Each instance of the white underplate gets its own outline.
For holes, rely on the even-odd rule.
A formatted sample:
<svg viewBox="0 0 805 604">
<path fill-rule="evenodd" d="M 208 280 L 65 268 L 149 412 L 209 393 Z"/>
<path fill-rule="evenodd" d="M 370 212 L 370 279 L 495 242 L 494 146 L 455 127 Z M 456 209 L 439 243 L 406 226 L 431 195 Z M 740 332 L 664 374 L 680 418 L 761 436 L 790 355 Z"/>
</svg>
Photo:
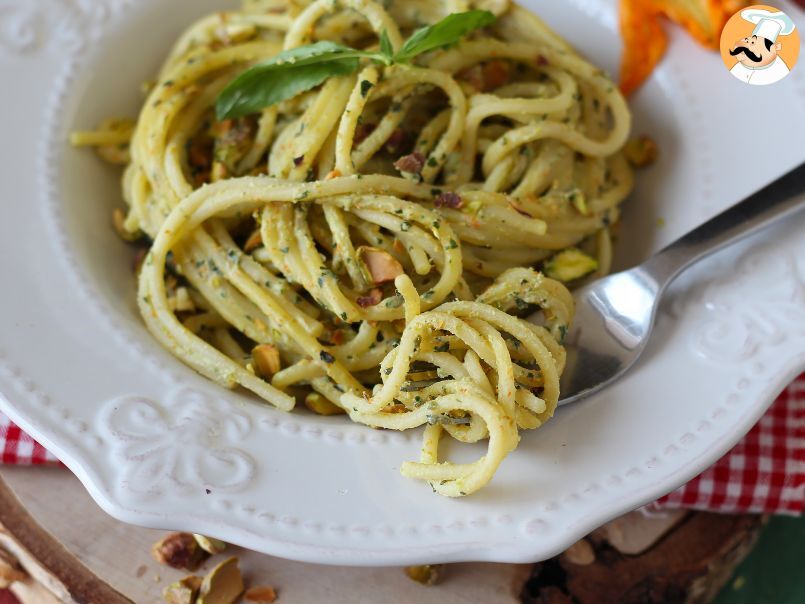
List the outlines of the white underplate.
<svg viewBox="0 0 805 604">
<path fill-rule="evenodd" d="M 107 115 L 135 115 L 141 82 L 151 77 L 172 41 L 194 17 L 232 3 L 219 0 L 172 1 L 158 0 L 1 0 L 0 5 L 0 75 L 5 86 L 0 101 L 4 125 L 0 222 L 0 408 L 66 463 L 105 510 L 124 521 L 152 527 L 191 530 L 287 558 L 326 563 L 374 565 L 476 560 L 531 561 L 551 556 L 603 522 L 672 490 L 711 464 L 745 433 L 785 384 L 805 367 L 805 214 L 713 258 L 680 278 L 661 314 L 654 339 L 641 362 L 621 382 L 586 401 L 561 410 L 545 428 L 527 434 L 487 488 L 460 501 L 438 497 L 425 485 L 399 476 L 399 462 L 418 456 L 419 432 L 400 434 L 348 424 L 344 419 L 282 413 L 207 382 L 163 351 L 145 331 L 135 309 L 130 249 L 110 229 L 110 210 L 120 203 L 118 175 L 88 152 L 66 147 L 69 130 L 90 127 Z M 669 54 L 648 85 L 634 98 L 635 132 L 653 135 L 662 149 L 659 163 L 640 174 L 618 242 L 621 266 L 638 260 L 805 159 L 805 65 L 774 86 L 750 87 L 729 76 L 716 53 L 706 52 L 674 30 Z M 528 4 L 595 62 L 614 72 L 619 51 L 614 2 L 529 0 Z M 804 27 L 805 14 L 784 4 Z M 468 458 L 482 449 L 460 452 Z"/>
</svg>

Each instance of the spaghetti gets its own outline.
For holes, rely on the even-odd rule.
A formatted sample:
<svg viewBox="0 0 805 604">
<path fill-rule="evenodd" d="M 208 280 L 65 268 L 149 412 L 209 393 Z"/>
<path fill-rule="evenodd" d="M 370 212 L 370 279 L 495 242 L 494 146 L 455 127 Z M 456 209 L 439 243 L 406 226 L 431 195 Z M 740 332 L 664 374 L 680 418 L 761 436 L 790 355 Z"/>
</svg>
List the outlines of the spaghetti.
<svg viewBox="0 0 805 604">
<path fill-rule="evenodd" d="M 427 53 L 408 65 L 363 64 L 357 73 L 331 77 L 317 87 L 243 118 L 217 121 L 214 110 L 216 98 L 238 73 L 283 51 L 324 39 L 374 49 L 383 32 L 395 50 L 415 28 L 472 7 L 460 0 L 379 3 L 371 0 L 317 0 L 311 3 L 264 0 L 247 0 L 240 11 L 217 13 L 198 21 L 175 43 L 135 123 L 108 120 L 97 131 L 73 134 L 73 144 L 95 146 L 106 160 L 126 165 L 122 188 L 129 211 L 115 221 L 124 237 L 150 242 L 139 272 L 138 306 L 149 330 L 167 349 L 198 372 L 227 387 L 243 387 L 285 412 L 301 401 L 320 413 L 344 412 L 356 423 L 398 431 L 425 426 L 421 459 L 401 466 L 403 475 L 424 480 L 440 495 L 462 496 L 482 488 L 519 440 L 519 429 L 538 428 L 554 414 L 565 356 L 562 342 L 573 315 L 573 301 L 566 285 L 537 271 L 570 249 L 591 261 L 582 273 L 562 277 L 574 284 L 608 270 L 611 253 L 609 230 L 632 183 L 632 172 L 622 153 L 631 120 L 622 96 L 601 71 L 589 65 L 533 15 L 503 0 L 479 2 L 498 16 L 495 24 L 469 35 L 456 46 Z M 463 443 L 488 442 L 486 453 L 473 464 L 441 462 L 438 445 L 445 434 Z"/>
</svg>

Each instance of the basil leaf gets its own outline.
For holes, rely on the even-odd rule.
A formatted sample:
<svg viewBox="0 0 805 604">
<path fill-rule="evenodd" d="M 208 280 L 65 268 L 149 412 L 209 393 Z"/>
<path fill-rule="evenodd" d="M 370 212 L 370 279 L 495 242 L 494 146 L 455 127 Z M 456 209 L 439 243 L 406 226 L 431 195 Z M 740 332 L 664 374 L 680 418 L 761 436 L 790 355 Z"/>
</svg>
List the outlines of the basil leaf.
<svg viewBox="0 0 805 604">
<path fill-rule="evenodd" d="M 496 16 L 490 12 L 485 10 L 474 10 L 465 12 L 451 14 L 433 25 L 419 29 L 408 39 L 394 56 L 395 61 L 400 62 L 407 61 L 420 54 L 457 42 L 464 36 L 474 30 L 488 25 L 496 21 Z"/>
<path fill-rule="evenodd" d="M 359 58 L 373 54 L 360 51 L 329 41 L 322 41 L 315 44 L 284 51 L 269 60 L 252 67 L 232 81 L 219 95 L 216 102 L 216 115 L 219 120 L 241 117 L 258 111 L 311 89 L 332 76 L 345 75 L 355 72 L 358 68 Z"/>
<path fill-rule="evenodd" d="M 338 54 L 347 54 L 351 55 L 363 53 L 352 48 L 330 41 L 320 41 L 313 44 L 299 47 L 283 51 L 270 59 L 255 66 L 255 68 L 263 67 L 307 64 L 324 59 L 332 58 Z"/>
<path fill-rule="evenodd" d="M 244 73 L 226 87 L 219 96 L 216 103 L 216 115 L 219 121 L 226 119 L 237 118 L 259 111 L 311 89 L 333 76 L 353 74 L 358 68 L 358 58 L 345 58 L 297 66 L 284 65 L 282 69 L 262 70 L 254 68 Z"/>
<path fill-rule="evenodd" d="M 386 30 L 383 30 L 380 35 L 379 39 L 380 45 L 380 51 L 382 55 L 383 55 L 391 61 L 394 55 L 394 51 Z"/>
<path fill-rule="evenodd" d="M 368 58 L 386 65 L 408 61 L 419 54 L 454 43 L 469 32 L 494 22 L 496 17 L 488 11 L 474 10 L 468 12 L 452 14 L 433 25 L 417 30 L 396 54 L 386 31 L 380 33 L 380 52 L 361 51 L 330 41 L 323 41 L 281 52 L 269 60 L 253 66 L 235 79 L 219 94 L 216 103 L 216 115 L 219 120 L 241 117 L 256 112 L 313 88 L 332 76 L 347 75 L 358 71 L 360 58 Z"/>
</svg>

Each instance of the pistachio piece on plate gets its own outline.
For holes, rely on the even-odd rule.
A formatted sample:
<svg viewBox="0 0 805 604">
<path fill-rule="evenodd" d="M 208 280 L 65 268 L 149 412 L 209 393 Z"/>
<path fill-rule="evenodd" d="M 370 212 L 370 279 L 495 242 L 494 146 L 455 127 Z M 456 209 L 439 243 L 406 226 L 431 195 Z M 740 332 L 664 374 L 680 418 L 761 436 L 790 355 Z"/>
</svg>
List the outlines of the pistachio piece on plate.
<svg viewBox="0 0 805 604">
<path fill-rule="evenodd" d="M 279 351 L 276 347 L 269 344 L 261 344 L 252 349 L 252 359 L 257 375 L 269 381 L 281 368 L 281 360 Z"/>
<path fill-rule="evenodd" d="M 571 281 L 581 278 L 598 269 L 598 261 L 576 248 L 567 248 L 551 257 L 544 265 L 544 274 L 550 278 L 563 282 Z"/>
<path fill-rule="evenodd" d="M 345 411 L 318 393 L 309 393 L 304 400 L 304 404 L 308 409 L 317 414 L 326 416 L 333 415 L 344 414 Z"/>
<path fill-rule="evenodd" d="M 646 167 L 656 161 L 658 154 L 658 147 L 654 140 L 647 136 L 639 136 L 628 141 L 623 148 L 623 153 L 629 163 L 638 168 Z"/>
<path fill-rule="evenodd" d="M 357 251 L 360 258 L 364 264 L 374 284 L 379 284 L 392 281 L 398 276 L 404 272 L 403 268 L 399 261 L 386 251 L 381 249 L 367 246 L 360 246 Z"/>
</svg>

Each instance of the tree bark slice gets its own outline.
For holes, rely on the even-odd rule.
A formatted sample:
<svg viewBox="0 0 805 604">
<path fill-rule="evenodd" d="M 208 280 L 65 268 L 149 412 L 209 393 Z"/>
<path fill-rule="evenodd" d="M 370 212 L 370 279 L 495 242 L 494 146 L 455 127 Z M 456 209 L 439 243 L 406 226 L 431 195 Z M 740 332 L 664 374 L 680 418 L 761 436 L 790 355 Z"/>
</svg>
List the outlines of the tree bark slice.
<svg viewBox="0 0 805 604">
<path fill-rule="evenodd" d="M 132 604 L 130 600 L 111 588 L 85 567 L 27 513 L 19 501 L 0 478 L 0 548 L 13 556 L 28 575 L 30 579 L 12 584 L 10 590 L 17 595 L 22 602 L 48 602 L 47 598 L 52 594 L 52 602 L 65 602 L 69 604 Z"/>
<path fill-rule="evenodd" d="M 459 602 L 524 602 L 528 604 L 644 604 L 705 603 L 712 599 L 753 545 L 762 524 L 761 517 L 687 513 L 680 516 L 649 520 L 631 513 L 587 536 L 574 550 L 537 565 L 451 564 L 445 584 L 427 589 L 410 581 L 399 569 L 356 569 L 323 567 L 283 561 L 232 547 L 256 584 L 271 583 L 283 592 L 282 597 L 302 601 L 317 601 L 313 594 L 327 595 L 334 602 L 354 602 L 373 593 L 373 601 L 404 602 L 419 601 Z M 47 602 L 42 588 L 64 602 L 118 604 L 131 602 L 108 584 L 123 585 L 136 601 L 158 601 L 163 585 L 178 579 L 182 574 L 166 567 L 154 567 L 147 550 L 162 533 L 115 523 L 94 506 L 80 484 L 71 475 L 7 469 L 10 480 L 35 516 L 31 515 L 0 479 L 0 545 L 18 560 L 32 579 L 14 584 L 23 604 Z M 98 575 L 87 568 L 66 548 L 91 549 L 86 559 Z M 40 527 L 39 520 L 53 531 L 53 535 Z M 41 493 L 53 493 L 52 497 L 41 499 Z M 87 530 L 96 537 L 87 539 Z"/>
<path fill-rule="evenodd" d="M 753 548 L 765 519 L 756 515 L 725 515 L 696 512 L 689 514 L 655 543 L 640 554 L 630 555 L 618 551 L 604 537 L 605 531 L 597 531 L 588 540 L 593 549 L 594 561 L 584 564 L 574 563 L 574 556 L 561 555 L 536 565 L 522 593 L 523 601 L 527 604 L 689 604 L 705 604 L 712 601 L 727 581 L 736 567 Z"/>
</svg>

